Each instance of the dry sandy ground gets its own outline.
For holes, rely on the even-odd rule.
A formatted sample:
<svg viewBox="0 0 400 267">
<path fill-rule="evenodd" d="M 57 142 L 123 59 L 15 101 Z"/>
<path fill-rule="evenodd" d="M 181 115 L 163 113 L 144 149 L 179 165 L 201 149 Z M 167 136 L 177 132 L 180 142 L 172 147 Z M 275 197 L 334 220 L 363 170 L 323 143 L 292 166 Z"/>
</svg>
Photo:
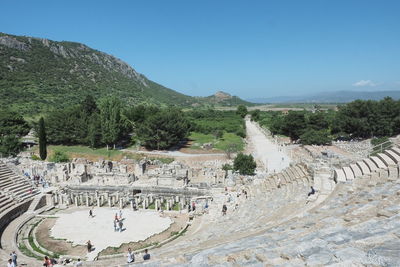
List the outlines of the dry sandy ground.
<svg viewBox="0 0 400 267">
<path fill-rule="evenodd" d="M 99 252 L 108 247 L 118 247 L 123 243 L 142 241 L 155 234 L 160 233 L 169 228 L 173 221 L 168 217 L 160 217 L 158 212 L 150 211 L 143 211 L 123 210 L 123 232 L 115 232 L 113 225 L 114 215 L 120 210 L 111 208 L 100 208 L 94 210 L 94 218 L 89 217 L 87 209 L 77 211 L 70 213 L 57 213 L 59 217 L 51 230 L 51 236 L 54 238 L 65 239 L 72 242 L 73 245 L 85 245 L 89 239 L 95 248 L 92 252 L 87 254 L 88 260 L 93 260 Z"/>
<path fill-rule="evenodd" d="M 258 172 L 265 173 L 269 173 L 278 172 L 287 167 L 288 167 L 291 160 L 284 152 L 284 147 L 281 146 L 275 143 L 272 138 L 268 139 L 255 123 L 247 119 L 246 122 L 247 140 L 247 144 L 246 151 L 250 152 L 257 161 L 258 165 L 262 165 L 257 168 Z"/>
</svg>

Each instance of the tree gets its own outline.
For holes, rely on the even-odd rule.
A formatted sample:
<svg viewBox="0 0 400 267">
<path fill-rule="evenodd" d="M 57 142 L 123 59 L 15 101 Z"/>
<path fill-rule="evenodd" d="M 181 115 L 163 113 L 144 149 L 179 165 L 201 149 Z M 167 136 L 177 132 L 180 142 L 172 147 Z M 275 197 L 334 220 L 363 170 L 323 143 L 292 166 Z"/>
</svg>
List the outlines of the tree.
<svg viewBox="0 0 400 267">
<path fill-rule="evenodd" d="M 237 108 L 236 113 L 242 117 L 243 118 L 247 115 L 248 111 L 246 106 L 242 105 L 239 105 Z"/>
<path fill-rule="evenodd" d="M 0 136 L 11 135 L 15 135 L 19 137 L 24 136 L 29 133 L 30 128 L 28 124 L 21 115 L 15 112 L 6 109 L 2 109 L 0 112 Z"/>
<path fill-rule="evenodd" d="M 260 110 L 258 109 L 251 111 L 251 120 L 255 121 L 259 121 L 260 119 Z"/>
<path fill-rule="evenodd" d="M 138 135 L 139 137 L 147 148 L 160 150 L 161 149 L 167 149 L 178 144 L 182 140 L 188 136 L 190 129 L 190 124 L 189 122 L 181 110 L 174 108 L 168 108 L 170 109 L 163 110 L 154 114 L 144 121 L 140 126 L 138 130 Z"/>
<path fill-rule="evenodd" d="M 100 146 L 101 144 L 101 123 L 99 117 L 95 112 L 91 117 L 90 123 L 89 124 L 86 143 L 92 148 L 95 148 Z"/>
<path fill-rule="evenodd" d="M 44 160 L 47 158 L 47 143 L 45 127 L 44 120 L 42 116 L 39 121 L 39 129 L 38 133 L 39 141 L 39 154 L 41 159 Z"/>
<path fill-rule="evenodd" d="M 252 155 L 246 155 L 242 153 L 239 153 L 234 160 L 234 165 L 233 167 L 235 171 L 240 171 L 238 172 L 242 175 L 253 175 L 255 174 L 256 164 Z"/>
<path fill-rule="evenodd" d="M 98 112 L 98 108 L 96 103 L 95 100 L 92 95 L 87 95 L 83 101 L 82 100 L 81 107 L 82 111 L 88 116 L 92 115 L 93 114 Z"/>
<path fill-rule="evenodd" d="M 307 126 L 304 114 L 304 112 L 293 111 L 289 111 L 288 115 L 284 116 L 283 124 L 281 128 L 283 133 L 284 134 L 288 136 L 293 140 L 297 140 L 304 131 Z"/>
<path fill-rule="evenodd" d="M 231 159 L 232 155 L 233 154 L 238 152 L 238 146 L 236 144 L 232 143 L 228 144 L 224 150 L 225 153 L 228 159 Z"/>
<path fill-rule="evenodd" d="M 308 121 L 307 121 L 309 129 L 310 128 L 316 130 L 324 130 L 328 129 L 329 125 L 325 113 L 321 111 L 316 111 L 318 112 L 312 113 L 308 116 Z"/>
<path fill-rule="evenodd" d="M 4 157 L 11 156 L 16 156 L 19 152 L 21 150 L 22 144 L 19 139 L 16 135 L 6 135 L 4 136 L 0 136 L 0 157 L 6 156 Z"/>
<path fill-rule="evenodd" d="M 122 132 L 121 110 L 122 106 L 121 102 L 115 97 L 109 97 L 101 100 L 100 103 L 100 116 L 101 128 L 102 140 L 107 146 L 116 143 L 120 137 Z"/>
<path fill-rule="evenodd" d="M 309 128 L 300 136 L 301 143 L 307 145 L 329 145 L 331 142 L 331 138 L 330 138 L 327 130 L 316 130 Z"/>
<path fill-rule="evenodd" d="M 11 111 L 6 109 L 0 109 L 0 152 L 1 156 L 16 156 L 22 148 L 22 144 L 18 138 L 25 135 L 29 132 L 30 128 L 27 122 L 23 118 L 20 114 Z"/>
</svg>

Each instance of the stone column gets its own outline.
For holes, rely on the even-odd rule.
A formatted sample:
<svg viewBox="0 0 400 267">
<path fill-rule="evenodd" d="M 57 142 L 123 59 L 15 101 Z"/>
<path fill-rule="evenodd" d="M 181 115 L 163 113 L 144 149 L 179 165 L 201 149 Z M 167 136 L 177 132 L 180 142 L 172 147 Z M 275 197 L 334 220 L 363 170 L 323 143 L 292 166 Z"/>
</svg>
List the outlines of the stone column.
<svg viewBox="0 0 400 267">
<path fill-rule="evenodd" d="M 112 207 L 112 197 L 110 196 L 108 197 L 109 207 Z"/>
<path fill-rule="evenodd" d="M 122 196 L 119 200 L 119 203 L 120 209 L 123 209 L 123 203 L 124 205 L 123 201 L 123 197 Z"/>
<path fill-rule="evenodd" d="M 157 198 L 155 201 L 155 211 L 158 211 L 159 203 L 158 205 L 159 201 Z"/>
<path fill-rule="evenodd" d="M 77 207 L 78 205 L 78 198 L 76 195 L 74 198 L 74 202 Z"/>
<path fill-rule="evenodd" d="M 101 207 L 101 198 L 99 197 L 97 197 L 97 206 L 100 207 Z"/>
<path fill-rule="evenodd" d="M 134 201 L 132 198 L 130 201 L 131 208 L 133 211 L 134 205 Z"/>
<path fill-rule="evenodd" d="M 86 198 L 86 206 L 89 206 L 90 204 L 89 195 L 87 192 L 85 196 Z"/>
<path fill-rule="evenodd" d="M 168 199 L 166 202 L 166 208 L 168 212 L 170 209 L 170 202 Z"/>
</svg>

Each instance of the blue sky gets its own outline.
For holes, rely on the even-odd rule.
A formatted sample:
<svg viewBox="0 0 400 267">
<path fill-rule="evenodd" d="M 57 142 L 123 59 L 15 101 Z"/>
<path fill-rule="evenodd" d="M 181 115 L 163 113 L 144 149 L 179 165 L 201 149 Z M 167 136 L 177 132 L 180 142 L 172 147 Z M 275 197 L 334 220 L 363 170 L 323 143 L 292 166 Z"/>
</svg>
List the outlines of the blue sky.
<svg viewBox="0 0 400 267">
<path fill-rule="evenodd" d="M 319 92 L 342 90 L 400 90 L 400 1 L 340 0 L 326 0 L 226 1 L 154 0 L 132 1 L 9 1 L 1 0 L 0 31 L 6 33 L 80 42 L 120 58 L 152 80 L 170 88 L 189 95 L 206 96 L 220 90 L 245 98 L 297 95 Z"/>
</svg>

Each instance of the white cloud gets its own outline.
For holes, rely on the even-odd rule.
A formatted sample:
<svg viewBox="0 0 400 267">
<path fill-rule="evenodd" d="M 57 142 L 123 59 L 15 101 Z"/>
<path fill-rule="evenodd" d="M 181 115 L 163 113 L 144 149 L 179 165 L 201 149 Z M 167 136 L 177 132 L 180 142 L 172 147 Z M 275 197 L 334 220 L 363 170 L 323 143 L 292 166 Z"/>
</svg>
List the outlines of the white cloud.
<svg viewBox="0 0 400 267">
<path fill-rule="evenodd" d="M 359 81 L 354 83 L 353 86 L 358 87 L 373 87 L 377 85 L 377 84 L 373 82 L 370 80 L 361 80 Z"/>
</svg>

